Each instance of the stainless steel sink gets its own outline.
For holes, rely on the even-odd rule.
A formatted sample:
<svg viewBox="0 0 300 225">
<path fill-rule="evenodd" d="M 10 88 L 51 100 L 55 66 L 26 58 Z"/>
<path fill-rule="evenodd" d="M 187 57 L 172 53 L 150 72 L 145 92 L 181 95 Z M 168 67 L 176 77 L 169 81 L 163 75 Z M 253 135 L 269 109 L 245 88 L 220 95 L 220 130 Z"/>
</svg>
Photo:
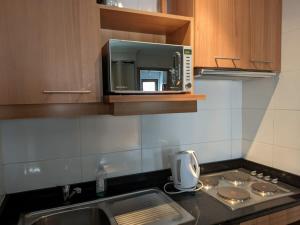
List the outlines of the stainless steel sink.
<svg viewBox="0 0 300 225">
<path fill-rule="evenodd" d="M 40 218 L 35 222 L 32 223 L 32 225 L 110 225 L 109 219 L 108 218 L 104 211 L 98 208 L 79 208 L 81 209 L 68 210 L 60 212 L 47 215 Z"/>
<path fill-rule="evenodd" d="M 123 195 L 107 198 L 85 203 L 41 211 L 23 215 L 20 220 L 18 225 L 129 225 L 148 225 L 152 224 L 159 225 L 178 225 L 195 219 L 191 215 L 171 199 L 159 190 L 153 189 L 141 191 Z"/>
</svg>

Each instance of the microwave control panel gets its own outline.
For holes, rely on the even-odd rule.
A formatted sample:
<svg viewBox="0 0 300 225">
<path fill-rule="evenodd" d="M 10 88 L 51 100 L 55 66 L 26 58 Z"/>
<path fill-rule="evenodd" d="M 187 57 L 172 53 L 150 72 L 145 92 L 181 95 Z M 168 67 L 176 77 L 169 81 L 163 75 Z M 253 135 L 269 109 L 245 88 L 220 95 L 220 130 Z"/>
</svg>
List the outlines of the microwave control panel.
<svg viewBox="0 0 300 225">
<path fill-rule="evenodd" d="M 184 91 L 188 92 L 192 92 L 193 84 L 193 63 L 192 52 L 192 48 L 189 46 L 184 46 L 183 53 L 183 79 L 184 77 L 183 83 L 183 87 Z"/>
</svg>

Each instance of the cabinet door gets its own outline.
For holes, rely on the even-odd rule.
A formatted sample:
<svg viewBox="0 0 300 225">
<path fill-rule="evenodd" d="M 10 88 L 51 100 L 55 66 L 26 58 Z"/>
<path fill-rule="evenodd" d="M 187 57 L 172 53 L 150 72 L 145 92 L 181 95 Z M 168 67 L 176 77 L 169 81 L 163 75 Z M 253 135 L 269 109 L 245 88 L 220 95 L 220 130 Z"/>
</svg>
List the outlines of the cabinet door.
<svg viewBox="0 0 300 225">
<path fill-rule="evenodd" d="M 251 38 L 250 45 L 250 69 L 280 71 L 281 61 L 281 28 L 282 0 L 250 0 L 250 34 Z"/>
<path fill-rule="evenodd" d="M 239 225 L 283 225 L 300 224 L 300 206 L 296 207 L 278 212 L 261 217 L 248 221 L 242 223 Z"/>
<path fill-rule="evenodd" d="M 195 5 L 195 67 L 241 68 L 248 60 L 244 49 L 247 44 L 247 37 L 249 26 L 248 27 L 249 11 L 248 0 L 196 0 Z"/>
<path fill-rule="evenodd" d="M 71 103 L 94 102 L 99 101 L 99 47 L 100 49 L 99 30 L 100 24 L 99 13 L 96 7 L 96 1 L 91 0 L 1 0 L 0 7 L 0 105 L 58 103 Z"/>
</svg>

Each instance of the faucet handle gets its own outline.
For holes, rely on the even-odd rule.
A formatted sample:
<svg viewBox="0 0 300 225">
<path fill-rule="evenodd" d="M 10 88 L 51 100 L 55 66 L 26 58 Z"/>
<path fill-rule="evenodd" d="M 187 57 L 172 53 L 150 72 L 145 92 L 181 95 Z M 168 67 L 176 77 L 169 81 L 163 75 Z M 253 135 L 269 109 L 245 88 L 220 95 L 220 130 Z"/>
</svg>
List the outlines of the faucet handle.
<svg viewBox="0 0 300 225">
<path fill-rule="evenodd" d="M 64 186 L 63 187 L 63 191 L 64 193 L 68 193 L 70 190 L 70 185 L 66 185 Z"/>
<path fill-rule="evenodd" d="M 73 189 L 75 193 L 76 192 L 77 194 L 81 194 L 82 190 L 80 187 L 77 187 Z"/>
</svg>

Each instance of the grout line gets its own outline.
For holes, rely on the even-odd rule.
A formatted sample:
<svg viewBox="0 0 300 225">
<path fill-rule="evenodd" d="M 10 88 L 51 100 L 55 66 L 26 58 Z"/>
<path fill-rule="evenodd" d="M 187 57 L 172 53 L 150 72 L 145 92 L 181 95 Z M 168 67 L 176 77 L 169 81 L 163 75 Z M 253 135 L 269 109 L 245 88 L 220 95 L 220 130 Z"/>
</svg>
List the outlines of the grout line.
<svg viewBox="0 0 300 225">
<path fill-rule="evenodd" d="M 80 156 L 80 166 L 81 168 L 80 167 L 81 175 L 80 180 L 83 181 L 83 162 L 82 147 L 82 136 L 81 117 L 78 118 L 79 135 L 79 140 Z"/>
<path fill-rule="evenodd" d="M 164 146 L 163 145 L 164 149 L 185 146 L 197 145 L 204 144 L 211 144 L 216 143 L 229 142 L 232 140 L 230 139 L 224 139 L 220 140 L 214 141 L 209 141 L 194 143 L 185 144 L 175 145 L 170 145 Z M 148 146 L 147 148 L 146 146 L 144 150 L 150 150 L 160 148 L 163 146 Z M 233 139 L 236 140 L 241 140 L 239 139 Z"/>
</svg>

